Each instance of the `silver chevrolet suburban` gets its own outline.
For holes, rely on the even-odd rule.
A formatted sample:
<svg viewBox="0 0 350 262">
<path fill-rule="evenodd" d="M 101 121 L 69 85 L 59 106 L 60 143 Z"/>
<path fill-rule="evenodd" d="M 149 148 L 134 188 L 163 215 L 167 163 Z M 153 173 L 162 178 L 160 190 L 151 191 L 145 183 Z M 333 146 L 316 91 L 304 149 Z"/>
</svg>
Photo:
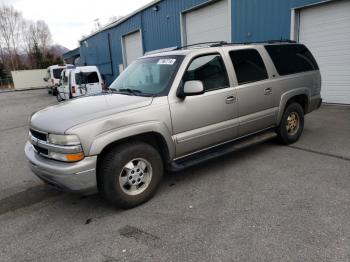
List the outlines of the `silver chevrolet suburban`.
<svg viewBox="0 0 350 262">
<path fill-rule="evenodd" d="M 60 188 L 85 194 L 99 191 L 111 203 L 124 208 L 134 207 L 150 199 L 154 194 L 161 181 L 165 169 L 177 171 L 250 145 L 261 142 L 276 136 L 282 144 L 291 144 L 298 140 L 303 130 L 304 122 L 304 115 L 320 107 L 322 100 L 320 95 L 321 79 L 319 68 L 313 56 L 304 45 L 291 42 L 274 42 L 246 44 L 210 43 L 149 54 L 136 60 L 111 84 L 109 91 L 101 94 L 80 98 L 44 109 L 34 114 L 31 118 L 29 140 L 25 147 L 25 153 L 33 172 L 44 181 Z"/>
</svg>

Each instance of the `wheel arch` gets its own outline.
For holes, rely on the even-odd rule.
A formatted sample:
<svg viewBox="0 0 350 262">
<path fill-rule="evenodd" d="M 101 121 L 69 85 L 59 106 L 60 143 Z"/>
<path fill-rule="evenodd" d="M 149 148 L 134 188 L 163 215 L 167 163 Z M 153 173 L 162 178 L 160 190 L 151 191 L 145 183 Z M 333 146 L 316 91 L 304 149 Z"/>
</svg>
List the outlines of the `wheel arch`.
<svg viewBox="0 0 350 262">
<path fill-rule="evenodd" d="M 309 89 L 307 88 L 298 88 L 285 93 L 281 96 L 280 104 L 277 119 L 277 124 L 278 126 L 282 118 L 284 112 L 287 106 L 292 103 L 295 102 L 299 103 L 302 107 L 304 111 L 305 115 L 306 113 L 307 115 L 311 97 L 311 93 Z"/>
</svg>

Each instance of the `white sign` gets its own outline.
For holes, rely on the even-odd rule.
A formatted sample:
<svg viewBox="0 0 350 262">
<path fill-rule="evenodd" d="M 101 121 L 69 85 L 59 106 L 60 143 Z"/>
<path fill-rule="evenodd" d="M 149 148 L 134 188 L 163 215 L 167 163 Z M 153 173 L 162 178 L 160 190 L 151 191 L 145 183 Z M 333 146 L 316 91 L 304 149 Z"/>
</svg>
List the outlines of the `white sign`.
<svg viewBox="0 0 350 262">
<path fill-rule="evenodd" d="M 157 64 L 162 65 L 173 65 L 176 61 L 176 59 L 160 59 Z"/>
</svg>

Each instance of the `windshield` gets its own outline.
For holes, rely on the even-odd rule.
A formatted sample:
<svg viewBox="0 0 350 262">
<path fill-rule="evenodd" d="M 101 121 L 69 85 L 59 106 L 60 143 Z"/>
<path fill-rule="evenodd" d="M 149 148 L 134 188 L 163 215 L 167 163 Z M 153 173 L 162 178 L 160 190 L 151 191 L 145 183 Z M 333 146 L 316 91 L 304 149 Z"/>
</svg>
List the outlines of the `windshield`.
<svg viewBox="0 0 350 262">
<path fill-rule="evenodd" d="M 169 89 L 171 83 L 183 59 L 183 56 L 169 56 L 167 57 L 154 57 L 137 60 L 130 65 L 110 86 L 110 90 L 115 92 L 126 93 L 134 95 L 157 96 L 166 95 Z"/>
</svg>

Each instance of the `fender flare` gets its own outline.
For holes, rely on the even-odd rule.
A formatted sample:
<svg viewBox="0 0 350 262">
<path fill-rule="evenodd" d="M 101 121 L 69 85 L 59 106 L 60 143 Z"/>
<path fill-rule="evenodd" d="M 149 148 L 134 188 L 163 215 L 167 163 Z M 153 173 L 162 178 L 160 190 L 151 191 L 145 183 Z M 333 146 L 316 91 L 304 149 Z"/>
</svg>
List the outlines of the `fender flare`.
<svg viewBox="0 0 350 262">
<path fill-rule="evenodd" d="M 309 88 L 305 88 L 301 87 L 303 88 L 299 88 L 291 90 L 282 94 L 281 96 L 277 118 L 277 125 L 279 125 L 286 107 L 288 101 L 295 96 L 304 95 L 307 97 L 308 101 L 308 103 L 310 103 L 311 97 L 311 92 Z"/>
<path fill-rule="evenodd" d="M 144 134 L 149 133 L 155 133 L 162 136 L 162 137 L 166 143 L 169 154 L 169 158 L 173 159 L 175 155 L 175 146 L 170 132 L 166 125 L 160 122 L 154 121 L 149 121 L 125 126 L 99 134 L 94 140 L 91 146 L 89 151 L 89 155 L 97 155 L 101 153 L 107 146 L 115 142 L 135 136 Z"/>
</svg>

